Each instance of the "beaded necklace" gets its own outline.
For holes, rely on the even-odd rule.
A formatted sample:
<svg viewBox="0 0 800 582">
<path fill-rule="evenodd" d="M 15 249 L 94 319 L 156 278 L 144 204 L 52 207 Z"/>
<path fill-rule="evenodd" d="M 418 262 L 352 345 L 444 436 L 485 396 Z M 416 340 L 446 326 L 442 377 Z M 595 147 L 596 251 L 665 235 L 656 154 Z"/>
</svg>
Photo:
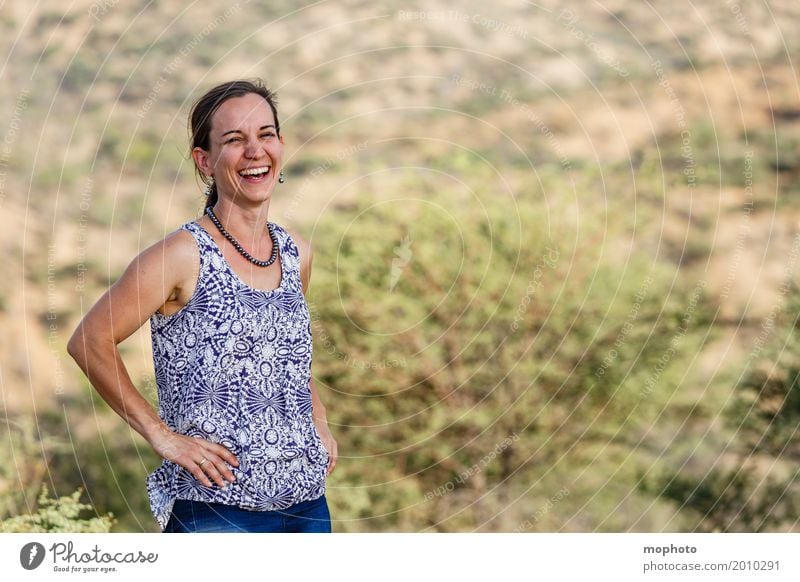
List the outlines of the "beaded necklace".
<svg viewBox="0 0 800 582">
<path fill-rule="evenodd" d="M 272 253 L 269 259 L 265 261 L 257 259 L 250 255 L 241 245 L 222 225 L 210 206 L 206 209 L 206 213 L 223 236 L 250 262 L 260 267 L 266 267 L 272 264 L 277 259 L 277 247 L 273 224 L 267 221 L 267 227 L 272 243 Z"/>
</svg>

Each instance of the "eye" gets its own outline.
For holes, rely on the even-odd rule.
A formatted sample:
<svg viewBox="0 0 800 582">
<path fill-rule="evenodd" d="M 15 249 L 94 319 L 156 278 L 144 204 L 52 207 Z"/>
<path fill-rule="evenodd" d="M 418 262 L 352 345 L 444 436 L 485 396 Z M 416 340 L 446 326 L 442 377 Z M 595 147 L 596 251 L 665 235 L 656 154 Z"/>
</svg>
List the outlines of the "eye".
<svg viewBox="0 0 800 582">
<path fill-rule="evenodd" d="M 235 141 L 241 141 L 241 138 L 237 137 L 233 137 L 231 138 L 224 143 L 228 144 L 226 143 L 231 143 Z"/>
<path fill-rule="evenodd" d="M 276 135 L 272 132 L 268 132 L 261 135 L 262 138 L 269 137 L 273 137 Z"/>
</svg>

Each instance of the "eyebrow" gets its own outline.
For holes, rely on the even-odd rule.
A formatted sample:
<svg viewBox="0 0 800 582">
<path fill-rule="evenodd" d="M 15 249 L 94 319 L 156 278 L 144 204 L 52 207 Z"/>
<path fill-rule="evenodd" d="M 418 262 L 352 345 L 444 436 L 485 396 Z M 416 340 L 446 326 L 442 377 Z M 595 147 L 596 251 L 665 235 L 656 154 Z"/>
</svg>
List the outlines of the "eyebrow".
<svg viewBox="0 0 800 582">
<path fill-rule="evenodd" d="M 221 135 L 221 137 L 223 137 L 228 134 L 233 133 L 244 133 L 239 130 L 229 130 Z M 275 127 L 274 125 L 267 125 L 259 127 L 259 131 L 272 127 L 272 128 L 276 128 Z"/>
</svg>

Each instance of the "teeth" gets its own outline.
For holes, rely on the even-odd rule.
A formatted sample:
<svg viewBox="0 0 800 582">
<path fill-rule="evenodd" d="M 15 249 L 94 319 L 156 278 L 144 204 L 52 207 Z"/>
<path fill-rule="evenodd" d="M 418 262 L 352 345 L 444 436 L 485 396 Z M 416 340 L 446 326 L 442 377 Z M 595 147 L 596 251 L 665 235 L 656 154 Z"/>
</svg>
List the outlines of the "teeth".
<svg viewBox="0 0 800 582">
<path fill-rule="evenodd" d="M 239 172 L 240 175 L 245 176 L 250 176 L 264 174 L 268 173 L 270 167 L 269 166 L 265 167 L 257 168 L 243 170 Z"/>
</svg>

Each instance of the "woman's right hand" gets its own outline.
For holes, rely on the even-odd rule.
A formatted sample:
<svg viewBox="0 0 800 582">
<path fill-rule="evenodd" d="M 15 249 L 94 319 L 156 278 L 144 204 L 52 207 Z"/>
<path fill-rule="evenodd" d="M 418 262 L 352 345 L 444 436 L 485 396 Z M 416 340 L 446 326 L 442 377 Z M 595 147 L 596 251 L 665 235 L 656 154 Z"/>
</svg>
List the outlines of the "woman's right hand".
<svg viewBox="0 0 800 582">
<path fill-rule="evenodd" d="M 227 485 L 226 480 L 230 483 L 234 482 L 235 478 L 228 465 L 238 467 L 239 463 L 235 455 L 223 446 L 198 437 L 191 437 L 174 432 L 165 426 L 161 426 L 155 435 L 148 439 L 152 447 L 162 458 L 182 466 L 207 487 L 212 486 L 212 479 L 221 489 Z"/>
</svg>

